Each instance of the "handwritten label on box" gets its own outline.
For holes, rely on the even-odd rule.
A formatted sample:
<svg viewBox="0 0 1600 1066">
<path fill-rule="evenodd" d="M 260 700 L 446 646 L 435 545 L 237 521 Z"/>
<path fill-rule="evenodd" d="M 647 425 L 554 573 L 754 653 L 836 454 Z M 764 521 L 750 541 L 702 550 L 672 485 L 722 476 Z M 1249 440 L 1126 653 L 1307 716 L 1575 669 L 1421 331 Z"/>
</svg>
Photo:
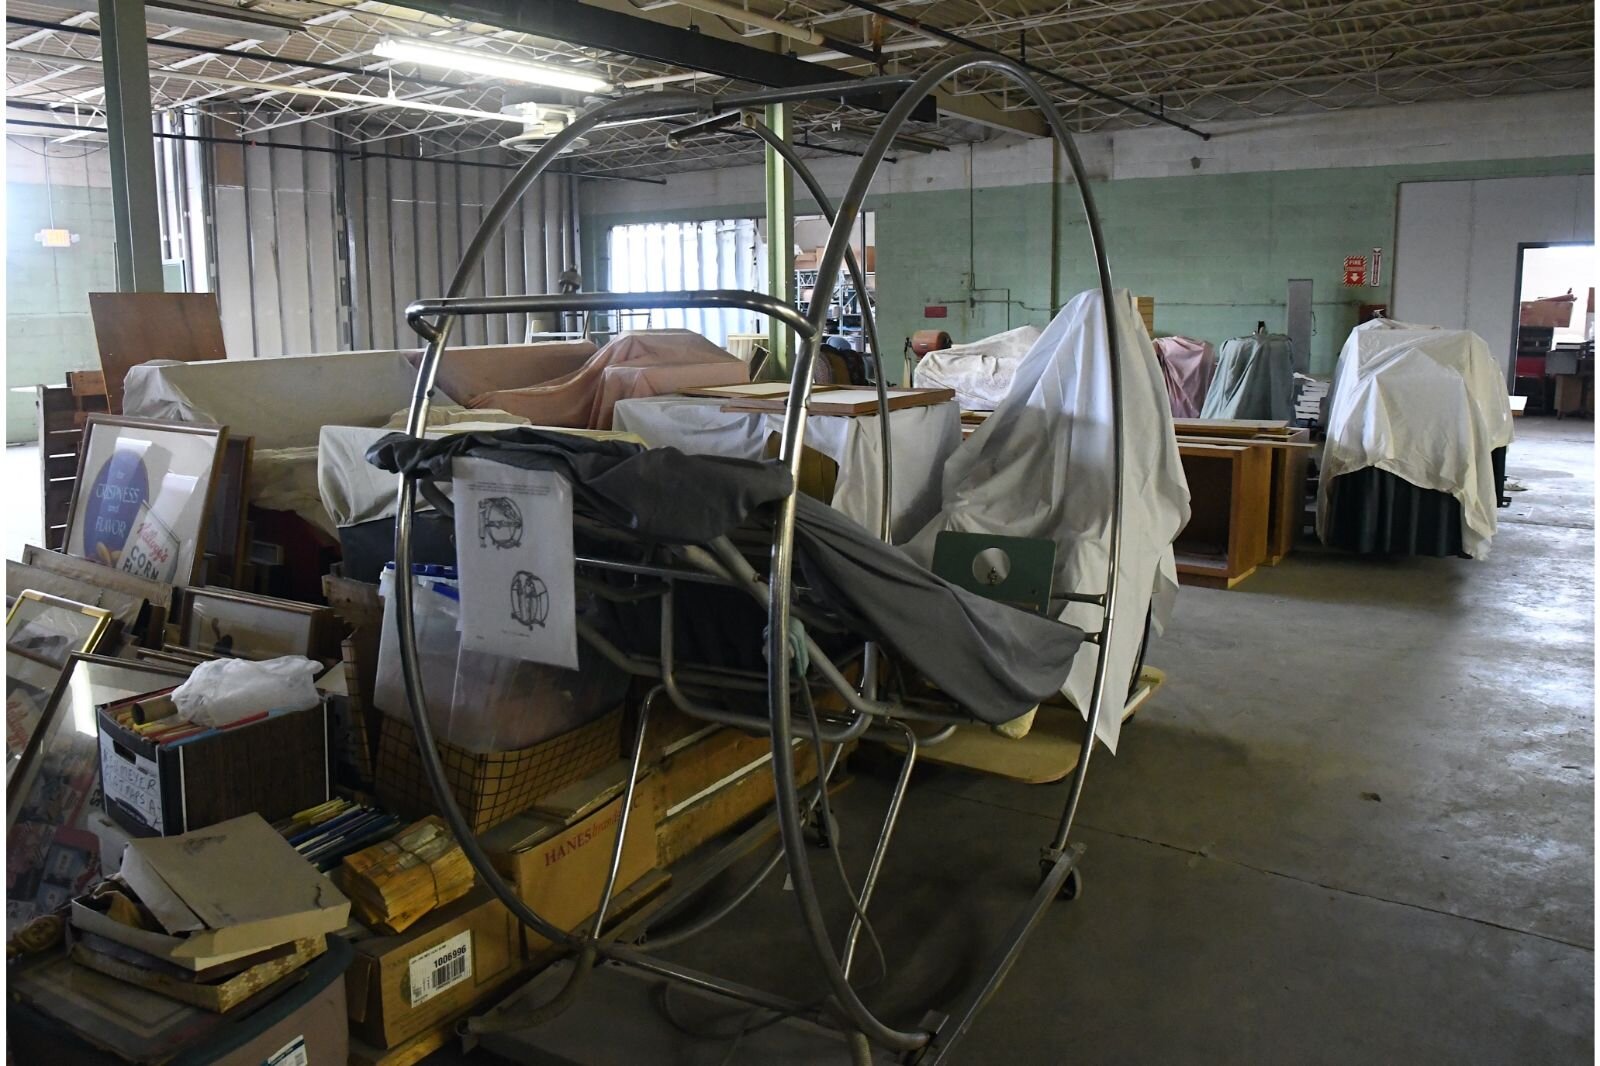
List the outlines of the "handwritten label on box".
<svg viewBox="0 0 1600 1066">
<path fill-rule="evenodd" d="M 126 754 L 118 751 L 114 739 L 103 731 L 100 735 L 102 787 L 106 802 L 116 801 L 127 807 L 143 822 L 158 833 L 163 831 L 159 769 L 152 760 L 133 752 Z"/>
</svg>

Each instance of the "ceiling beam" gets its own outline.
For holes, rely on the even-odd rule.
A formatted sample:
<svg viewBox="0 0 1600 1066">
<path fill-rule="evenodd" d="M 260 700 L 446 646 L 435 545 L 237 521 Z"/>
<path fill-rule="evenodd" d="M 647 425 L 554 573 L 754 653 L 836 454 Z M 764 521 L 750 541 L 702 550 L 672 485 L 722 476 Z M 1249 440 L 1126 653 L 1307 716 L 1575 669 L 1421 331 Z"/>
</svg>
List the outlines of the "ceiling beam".
<svg viewBox="0 0 1600 1066">
<path fill-rule="evenodd" d="M 786 88 L 851 78 L 833 67 L 807 62 L 791 54 L 759 48 L 748 44 L 741 28 L 708 14 L 675 5 L 639 12 L 625 0 L 592 0 L 583 4 L 571 0 L 406 0 L 406 6 L 437 16 L 500 27 L 535 36 L 709 73 L 757 85 Z M 1008 112 L 981 98 L 958 98 L 941 93 L 935 99 L 937 110 L 952 117 L 1016 133 L 1044 137 L 1048 132 L 1041 118 L 1033 112 Z"/>
</svg>

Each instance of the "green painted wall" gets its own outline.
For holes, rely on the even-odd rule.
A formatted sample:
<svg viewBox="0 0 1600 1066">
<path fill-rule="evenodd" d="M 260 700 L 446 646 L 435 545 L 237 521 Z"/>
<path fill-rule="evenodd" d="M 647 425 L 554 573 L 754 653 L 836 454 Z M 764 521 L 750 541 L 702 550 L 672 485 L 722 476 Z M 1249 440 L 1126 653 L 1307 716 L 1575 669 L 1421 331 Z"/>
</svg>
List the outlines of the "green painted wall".
<svg viewBox="0 0 1600 1066">
<path fill-rule="evenodd" d="M 6 190 L 7 239 L 6 328 L 7 440 L 13 442 L 36 439 L 34 394 L 9 391 L 18 386 L 61 383 L 66 371 L 97 368 L 99 363 L 88 306 L 87 293 L 116 289 L 111 193 L 109 189 L 59 184 L 7 183 Z M 64 249 L 45 249 L 33 237 L 40 229 L 50 226 L 52 206 L 55 226 L 79 235 L 79 243 Z"/>
<path fill-rule="evenodd" d="M 1314 372 L 1327 373 L 1356 318 L 1358 303 L 1387 302 L 1392 273 L 1398 190 L 1403 182 L 1594 172 L 1592 154 L 1553 158 L 1203 175 L 1094 182 L 1091 189 L 1101 216 L 1114 284 L 1156 299 L 1156 332 L 1187 334 L 1216 343 L 1250 332 L 1261 319 L 1273 330 L 1283 330 L 1286 281 L 1300 276 L 1314 280 L 1316 327 L 1311 356 Z M 1030 322 L 1043 327 L 1059 304 L 1096 283 L 1077 191 L 1069 185 L 1037 185 L 905 193 L 870 198 L 867 205 L 878 213 L 877 260 L 880 332 L 892 368 L 904 338 L 919 328 L 945 328 L 959 341 L 975 339 Z M 582 224 L 591 278 L 605 277 L 599 257 L 608 226 L 624 222 L 760 215 L 760 204 L 745 204 L 697 210 L 586 216 Z M 1368 254 L 1374 246 L 1385 250 L 1382 287 L 1343 289 L 1342 266 L 1345 255 Z M 923 308 L 936 303 L 949 308 L 944 320 L 924 319 Z M 1052 294 L 1052 237 L 1058 275 Z"/>
</svg>

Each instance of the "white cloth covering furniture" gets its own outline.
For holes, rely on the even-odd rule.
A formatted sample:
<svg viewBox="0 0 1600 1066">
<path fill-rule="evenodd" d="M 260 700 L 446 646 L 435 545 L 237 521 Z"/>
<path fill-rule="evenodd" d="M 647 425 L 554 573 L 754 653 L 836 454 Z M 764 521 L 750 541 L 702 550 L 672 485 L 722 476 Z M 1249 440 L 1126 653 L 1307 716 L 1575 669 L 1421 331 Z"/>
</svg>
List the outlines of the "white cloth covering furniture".
<svg viewBox="0 0 1600 1066">
<path fill-rule="evenodd" d="M 615 408 L 614 429 L 631 431 L 651 447 L 675 447 L 687 453 L 758 459 L 765 455 L 768 439 L 782 432 L 782 414 L 723 411 L 723 399 L 691 397 L 658 397 L 620 401 Z M 893 452 L 893 497 L 890 510 L 892 539 L 898 544 L 911 536 L 939 511 L 939 472 L 960 443 L 959 409 L 954 402 L 890 412 L 890 429 Z M 878 530 L 880 522 L 882 441 L 876 415 L 863 417 L 813 415 L 808 419 L 805 444 L 837 463 L 839 470 L 831 505 L 869 530 Z"/>
<path fill-rule="evenodd" d="M 1319 484 L 1318 533 L 1326 539 L 1332 483 L 1341 475 L 1370 467 L 1387 471 L 1417 487 L 1447 493 L 1459 500 L 1462 510 L 1462 550 L 1474 558 L 1486 558 L 1496 527 L 1496 495 L 1491 452 L 1512 442 L 1513 432 L 1506 379 L 1484 340 L 1473 332 L 1379 319 L 1358 325 L 1347 338 L 1335 370 Z"/>
<path fill-rule="evenodd" d="M 1096 289 L 1076 295 L 1045 330 L 1021 362 L 1006 399 L 944 466 L 941 512 L 906 548 L 922 564 L 930 565 L 937 533 L 946 530 L 1051 539 L 1057 544 L 1055 591 L 1081 593 L 1103 592 L 1109 562 L 1114 498 L 1111 365 L 1101 293 Z M 1120 569 L 1112 630 L 1106 645 L 1109 710 L 1099 720 L 1097 735 L 1114 753 L 1121 725 L 1120 703 L 1127 691 L 1149 615 L 1154 632 L 1161 632 L 1179 588 L 1171 543 L 1189 519 L 1189 492 L 1177 450 L 1165 380 L 1130 293 L 1115 289 L 1125 458 Z M 1087 716 L 1093 689 L 1094 657 L 1080 656 L 1061 691 Z M 1101 607 L 1069 602 L 1058 618 L 1092 632 L 1100 626 Z"/>
<path fill-rule="evenodd" d="M 977 341 L 930 352 L 914 365 L 913 384 L 918 387 L 951 388 L 955 393 L 962 410 L 992 411 L 1004 400 L 1020 362 L 1040 336 L 1041 330 L 1030 324 Z"/>
</svg>

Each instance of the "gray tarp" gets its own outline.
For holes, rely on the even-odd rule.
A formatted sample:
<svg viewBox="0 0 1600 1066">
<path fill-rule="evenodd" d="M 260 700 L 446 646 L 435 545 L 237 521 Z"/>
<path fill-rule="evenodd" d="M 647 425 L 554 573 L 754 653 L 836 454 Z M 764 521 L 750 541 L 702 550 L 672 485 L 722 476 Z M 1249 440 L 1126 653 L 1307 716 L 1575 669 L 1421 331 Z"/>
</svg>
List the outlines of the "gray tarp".
<svg viewBox="0 0 1600 1066">
<path fill-rule="evenodd" d="M 853 619 L 863 636 L 883 643 L 980 721 L 996 725 L 1017 718 L 1057 691 L 1065 681 L 1084 635 L 1081 629 L 979 597 L 944 582 L 834 509 L 801 495 L 797 513 L 796 554 L 813 596 Z M 374 444 L 368 460 L 391 473 L 406 470 L 440 482 L 448 480 L 453 458 L 467 454 L 525 468 L 555 470 L 571 481 L 578 506 L 648 542 L 699 544 L 730 532 L 748 518 L 770 521 L 770 505 L 786 496 L 791 483 L 787 472 L 773 463 L 685 454 L 671 448 L 645 449 L 626 442 L 586 440 L 527 427 L 496 432 L 464 434 L 441 440 L 419 440 L 398 432 Z"/>
<path fill-rule="evenodd" d="M 1231 339 L 1223 344 L 1201 414 L 1205 419 L 1289 420 L 1293 418 L 1294 387 L 1292 343 L 1287 336 L 1259 331 L 1253 335 Z"/>
</svg>

